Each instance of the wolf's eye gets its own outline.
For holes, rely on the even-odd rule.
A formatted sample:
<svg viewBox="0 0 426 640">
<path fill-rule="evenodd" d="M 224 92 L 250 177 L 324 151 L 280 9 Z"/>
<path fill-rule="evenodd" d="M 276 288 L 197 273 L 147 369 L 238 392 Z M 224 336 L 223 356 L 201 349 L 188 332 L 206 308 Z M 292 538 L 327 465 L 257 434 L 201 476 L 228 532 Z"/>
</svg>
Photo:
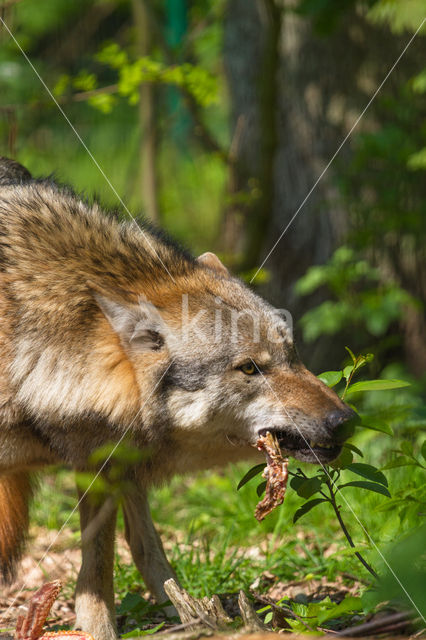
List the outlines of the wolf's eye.
<svg viewBox="0 0 426 640">
<path fill-rule="evenodd" d="M 255 364 L 252 362 L 247 362 L 239 367 L 239 368 L 244 374 L 248 375 L 252 375 L 258 373 L 259 371 Z"/>
</svg>

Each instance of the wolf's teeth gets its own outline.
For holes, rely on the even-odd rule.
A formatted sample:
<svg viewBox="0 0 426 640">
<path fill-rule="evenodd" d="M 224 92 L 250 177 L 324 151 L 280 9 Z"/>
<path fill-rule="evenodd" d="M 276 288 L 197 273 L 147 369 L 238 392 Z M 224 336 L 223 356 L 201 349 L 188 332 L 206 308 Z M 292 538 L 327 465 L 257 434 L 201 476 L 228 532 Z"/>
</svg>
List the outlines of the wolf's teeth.
<svg viewBox="0 0 426 640">
<path fill-rule="evenodd" d="M 309 445 L 312 449 L 316 448 L 320 448 L 331 449 L 332 447 L 332 445 L 322 443 L 318 443 L 312 440 L 309 441 Z"/>
</svg>

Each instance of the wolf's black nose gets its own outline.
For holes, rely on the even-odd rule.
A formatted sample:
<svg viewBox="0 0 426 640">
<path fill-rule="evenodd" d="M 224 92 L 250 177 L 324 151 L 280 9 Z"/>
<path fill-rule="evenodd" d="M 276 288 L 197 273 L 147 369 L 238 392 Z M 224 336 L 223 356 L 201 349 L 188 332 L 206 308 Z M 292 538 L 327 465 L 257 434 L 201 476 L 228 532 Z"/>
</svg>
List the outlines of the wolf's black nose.
<svg viewBox="0 0 426 640">
<path fill-rule="evenodd" d="M 351 418 L 355 418 L 357 414 L 349 407 L 345 407 L 345 409 L 341 410 L 338 409 L 331 412 L 326 416 L 325 423 L 327 427 L 331 430 L 333 430 Z"/>
</svg>

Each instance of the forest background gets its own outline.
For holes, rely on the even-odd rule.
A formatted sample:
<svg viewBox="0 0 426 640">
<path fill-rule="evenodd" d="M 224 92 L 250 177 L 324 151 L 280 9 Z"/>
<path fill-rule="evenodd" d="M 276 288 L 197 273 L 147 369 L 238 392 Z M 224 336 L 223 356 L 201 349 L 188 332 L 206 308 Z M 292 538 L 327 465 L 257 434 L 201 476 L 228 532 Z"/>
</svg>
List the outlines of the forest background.
<svg viewBox="0 0 426 640">
<path fill-rule="evenodd" d="M 300 353 L 311 371 L 342 370 L 352 361 L 344 347 L 368 355 L 356 379 L 402 379 L 411 384 L 396 391 L 380 390 L 354 396 L 366 427 L 353 440 L 371 465 L 385 470 L 391 498 L 377 492 L 360 495 L 359 488 L 348 489 L 348 496 L 365 529 L 347 512 L 357 545 L 377 569 L 393 554 L 391 543 L 400 542 L 401 572 L 418 565 L 425 546 L 410 544 L 423 531 L 426 508 L 425 390 L 426 386 L 426 240 L 426 4 L 424 0 L 123 0 L 5 0 L 0 7 L 0 154 L 16 157 L 36 176 L 52 175 L 90 197 L 95 193 L 107 207 L 142 215 L 163 228 L 195 254 L 213 250 L 236 273 L 278 307 L 291 310 Z M 361 575 L 357 594 L 371 586 L 370 578 L 347 548 L 331 511 L 327 519 L 320 507 L 293 526 L 292 514 L 310 495 L 294 491 L 282 509 L 259 528 L 251 518 L 256 496 L 248 485 L 237 496 L 236 485 L 247 468 L 239 467 L 226 473 L 187 479 L 155 493 L 154 512 L 163 532 L 186 531 L 184 550 L 175 556 L 184 583 L 199 594 L 248 586 L 261 569 L 281 580 L 334 580 L 343 573 Z M 34 508 L 40 524 L 59 529 L 73 500 L 67 476 L 51 477 Z M 191 567 L 195 562 L 191 535 L 204 542 L 212 555 L 211 574 L 199 581 Z M 262 538 L 269 541 L 260 560 L 248 561 L 247 548 Z M 387 584 L 387 596 L 408 601 L 400 586 Z M 221 549 L 238 549 L 235 567 L 227 555 L 218 561 Z M 417 569 L 400 580 L 416 591 Z M 426 600 L 420 587 L 416 603 L 425 616 Z M 59 506 L 52 497 L 59 489 L 65 495 Z M 324 560 L 331 538 L 335 546 Z M 375 531 L 373 545 L 367 531 Z"/>
</svg>

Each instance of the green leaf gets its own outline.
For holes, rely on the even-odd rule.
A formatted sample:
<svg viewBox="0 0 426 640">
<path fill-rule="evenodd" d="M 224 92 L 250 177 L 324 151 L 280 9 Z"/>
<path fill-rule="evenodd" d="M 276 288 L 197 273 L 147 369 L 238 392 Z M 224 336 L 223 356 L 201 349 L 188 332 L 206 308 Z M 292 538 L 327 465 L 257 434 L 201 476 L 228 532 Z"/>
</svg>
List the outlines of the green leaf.
<svg viewBox="0 0 426 640">
<path fill-rule="evenodd" d="M 322 486 L 321 480 L 317 477 L 307 478 L 297 489 L 297 494 L 301 497 L 307 499 L 311 497 L 314 494 L 321 489 L 321 484 Z"/>
<path fill-rule="evenodd" d="M 382 467 L 383 470 L 385 470 L 406 466 L 417 466 L 415 462 L 411 459 L 404 456 L 400 456 L 392 460 Z"/>
<path fill-rule="evenodd" d="M 264 481 L 257 486 L 256 491 L 257 495 L 260 497 L 264 492 L 266 488 L 267 482 L 268 481 Z"/>
<path fill-rule="evenodd" d="M 318 617 L 319 625 L 326 621 L 330 619 L 338 618 L 344 613 L 351 611 L 358 611 L 363 609 L 363 606 L 361 598 L 351 596 L 347 597 L 341 602 L 335 606 L 325 611 L 319 612 Z"/>
<path fill-rule="evenodd" d="M 305 503 L 305 504 L 296 511 L 293 518 L 293 523 L 296 523 L 300 518 L 311 510 L 316 506 L 324 502 L 328 502 L 328 500 L 324 498 L 318 498 Z"/>
<path fill-rule="evenodd" d="M 413 457 L 413 446 L 411 442 L 407 441 L 403 441 L 400 446 L 402 453 L 409 457 Z"/>
<path fill-rule="evenodd" d="M 354 463 L 346 467 L 347 470 L 351 471 L 356 474 L 366 478 L 372 481 L 383 485 L 387 487 L 388 483 L 387 479 L 383 473 L 374 466 L 363 463 Z"/>
<path fill-rule="evenodd" d="M 381 484 L 377 484 L 372 482 L 364 481 L 353 481 L 340 486 L 337 488 L 341 489 L 345 487 L 358 487 L 387 496 L 387 497 L 391 497 L 391 495 L 386 487 Z"/>
<path fill-rule="evenodd" d="M 75 477 L 78 488 L 82 491 L 89 491 L 93 494 L 102 494 L 107 492 L 111 492 L 111 488 L 108 484 L 104 477 L 93 472 L 76 472 Z"/>
<path fill-rule="evenodd" d="M 296 475 L 291 478 L 290 483 L 291 488 L 295 490 L 297 492 L 300 486 L 306 481 L 306 477 L 301 477 L 303 476 Z"/>
<path fill-rule="evenodd" d="M 410 155 L 407 160 L 407 167 L 412 170 L 424 170 L 426 167 L 426 147 L 424 147 L 415 153 Z"/>
<path fill-rule="evenodd" d="M 421 453 L 424 459 L 426 460 L 426 440 L 425 440 L 422 445 L 421 449 Z"/>
<path fill-rule="evenodd" d="M 348 352 L 351 357 L 352 360 L 354 365 L 356 364 L 357 359 L 352 351 L 349 347 L 345 346 L 346 351 Z"/>
<path fill-rule="evenodd" d="M 379 379 L 375 380 L 363 381 L 352 384 L 348 389 L 346 393 L 348 394 L 358 392 L 365 391 L 382 390 L 395 389 L 410 386 L 410 383 L 401 380 L 393 379 L 386 380 L 384 379 Z"/>
<path fill-rule="evenodd" d="M 150 603 L 142 598 L 139 594 L 133 593 L 128 592 L 124 597 L 121 603 L 117 608 L 117 612 L 119 615 L 141 610 L 149 608 Z"/>
<path fill-rule="evenodd" d="M 353 444 L 348 442 L 347 442 L 343 444 L 343 447 L 348 449 L 353 452 L 358 454 L 361 457 L 363 457 L 363 454 L 361 450 Z"/>
<path fill-rule="evenodd" d="M 254 477 L 263 471 L 265 467 L 265 463 L 261 463 L 249 469 L 249 470 L 243 477 L 240 481 L 237 487 L 237 491 L 241 488 L 249 481 Z"/>
<path fill-rule="evenodd" d="M 423 69 L 421 72 L 412 79 L 412 87 L 414 92 L 419 93 L 425 93 L 426 91 L 426 69 Z"/>
<path fill-rule="evenodd" d="M 164 626 L 165 622 L 164 620 L 157 625 L 155 627 L 143 630 L 142 630 L 138 628 L 131 631 L 123 635 L 120 637 L 124 639 L 143 636 L 147 635 L 151 635 L 155 633 L 161 629 Z"/>
<path fill-rule="evenodd" d="M 329 387 L 334 387 L 341 380 L 343 375 L 342 371 L 326 371 L 317 376 L 321 381 Z"/>
<path fill-rule="evenodd" d="M 343 448 L 339 456 L 333 461 L 328 464 L 334 469 L 344 469 L 353 462 L 353 455 L 351 451 L 347 448 Z"/>
<path fill-rule="evenodd" d="M 372 418 L 366 418 L 362 420 L 361 426 L 368 429 L 377 431 L 393 436 L 394 434 L 393 429 L 386 422 Z"/>
<path fill-rule="evenodd" d="M 351 374 L 354 369 L 354 365 L 346 365 L 348 366 L 344 367 L 342 374 L 346 381 L 347 380 L 348 380 Z"/>
</svg>

